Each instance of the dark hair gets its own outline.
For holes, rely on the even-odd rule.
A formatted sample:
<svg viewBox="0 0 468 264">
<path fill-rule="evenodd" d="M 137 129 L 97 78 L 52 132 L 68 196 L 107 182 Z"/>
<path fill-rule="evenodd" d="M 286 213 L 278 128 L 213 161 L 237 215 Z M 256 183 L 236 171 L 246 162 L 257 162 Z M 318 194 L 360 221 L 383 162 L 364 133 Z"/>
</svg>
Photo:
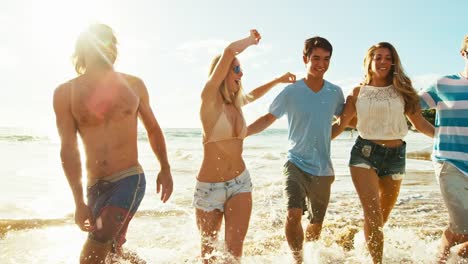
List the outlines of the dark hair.
<svg viewBox="0 0 468 264">
<path fill-rule="evenodd" d="M 330 52 L 330 56 L 332 55 L 333 49 L 332 45 L 331 44 L 327 39 L 317 36 L 305 40 L 304 44 L 303 55 L 307 57 L 312 53 L 313 49 L 320 48 Z"/>
</svg>

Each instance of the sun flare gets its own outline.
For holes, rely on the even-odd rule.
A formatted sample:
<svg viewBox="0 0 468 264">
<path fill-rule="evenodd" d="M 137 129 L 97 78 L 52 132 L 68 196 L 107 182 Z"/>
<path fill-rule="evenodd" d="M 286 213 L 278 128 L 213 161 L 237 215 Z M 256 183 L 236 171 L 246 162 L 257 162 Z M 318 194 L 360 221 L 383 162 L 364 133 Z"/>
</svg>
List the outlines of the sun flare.
<svg viewBox="0 0 468 264">
<path fill-rule="evenodd" d="M 74 43 L 79 33 L 83 31 L 89 24 L 94 23 L 106 18 L 106 9 L 102 8 L 107 5 L 101 1 L 100 2 L 88 0 L 83 0 L 78 2 L 72 1 L 50 0 L 40 1 L 36 1 L 32 3 L 31 26 L 32 24 L 32 35 L 35 45 L 40 46 L 42 51 L 45 45 L 49 51 L 57 56 L 70 56 L 74 47 Z"/>
</svg>

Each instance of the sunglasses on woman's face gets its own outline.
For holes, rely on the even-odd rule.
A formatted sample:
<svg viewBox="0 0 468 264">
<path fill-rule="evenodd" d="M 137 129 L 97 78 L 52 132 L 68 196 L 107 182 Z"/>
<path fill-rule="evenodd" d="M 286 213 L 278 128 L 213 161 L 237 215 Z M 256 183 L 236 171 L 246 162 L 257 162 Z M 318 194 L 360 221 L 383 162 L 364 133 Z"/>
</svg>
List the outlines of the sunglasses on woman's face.
<svg viewBox="0 0 468 264">
<path fill-rule="evenodd" d="M 242 70 L 240 66 L 241 65 L 236 65 L 238 66 L 234 66 L 233 69 L 234 73 L 239 74 L 241 71 L 242 73 Z"/>
</svg>

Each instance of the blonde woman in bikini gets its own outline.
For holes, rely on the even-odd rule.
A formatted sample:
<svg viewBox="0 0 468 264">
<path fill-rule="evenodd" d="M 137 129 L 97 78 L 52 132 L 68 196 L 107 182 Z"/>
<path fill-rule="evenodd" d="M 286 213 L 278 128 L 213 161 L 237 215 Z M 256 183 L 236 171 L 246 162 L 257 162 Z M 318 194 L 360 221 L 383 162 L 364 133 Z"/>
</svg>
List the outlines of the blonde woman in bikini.
<svg viewBox="0 0 468 264">
<path fill-rule="evenodd" d="M 203 131 L 203 138 L 204 158 L 197 179 L 193 204 L 196 209 L 197 225 L 201 234 L 201 257 L 204 263 L 212 263 L 216 258 L 212 255 L 223 218 L 225 219 L 225 247 L 230 259 L 225 261 L 239 262 L 242 255 L 243 244 L 248 228 L 252 205 L 252 185 L 249 173 L 242 158 L 243 140 L 248 132 L 241 107 L 261 97 L 277 84 L 295 82 L 295 75 L 287 73 L 255 89 L 247 95 L 243 95 L 241 81 L 243 74 L 239 60 L 235 57 L 248 47 L 259 43 L 261 36 L 256 30 L 251 30 L 249 36 L 229 44 L 224 50 L 222 54 L 214 58 L 210 67 L 209 76 L 201 95 L 201 104 L 200 115 Z"/>
</svg>

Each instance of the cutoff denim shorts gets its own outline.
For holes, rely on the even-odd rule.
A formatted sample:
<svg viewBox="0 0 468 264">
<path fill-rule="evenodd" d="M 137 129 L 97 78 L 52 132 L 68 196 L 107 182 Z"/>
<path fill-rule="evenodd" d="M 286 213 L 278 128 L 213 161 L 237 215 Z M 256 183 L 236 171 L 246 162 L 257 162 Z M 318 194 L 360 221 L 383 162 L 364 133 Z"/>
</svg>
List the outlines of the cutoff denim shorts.
<svg viewBox="0 0 468 264">
<path fill-rule="evenodd" d="M 401 146 L 392 148 L 383 146 L 368 140 L 361 138 L 359 135 L 354 145 L 352 148 L 349 166 L 359 167 L 369 169 L 374 169 L 379 177 L 392 176 L 392 180 L 401 180 L 405 174 L 406 158 L 406 141 Z"/>
<path fill-rule="evenodd" d="M 196 208 L 208 212 L 217 209 L 224 213 L 224 207 L 226 202 L 231 198 L 241 193 L 252 192 L 252 184 L 249 172 L 246 170 L 238 176 L 228 181 L 211 183 L 207 182 L 203 182 L 197 181 L 194 194 L 193 205 Z"/>
</svg>

